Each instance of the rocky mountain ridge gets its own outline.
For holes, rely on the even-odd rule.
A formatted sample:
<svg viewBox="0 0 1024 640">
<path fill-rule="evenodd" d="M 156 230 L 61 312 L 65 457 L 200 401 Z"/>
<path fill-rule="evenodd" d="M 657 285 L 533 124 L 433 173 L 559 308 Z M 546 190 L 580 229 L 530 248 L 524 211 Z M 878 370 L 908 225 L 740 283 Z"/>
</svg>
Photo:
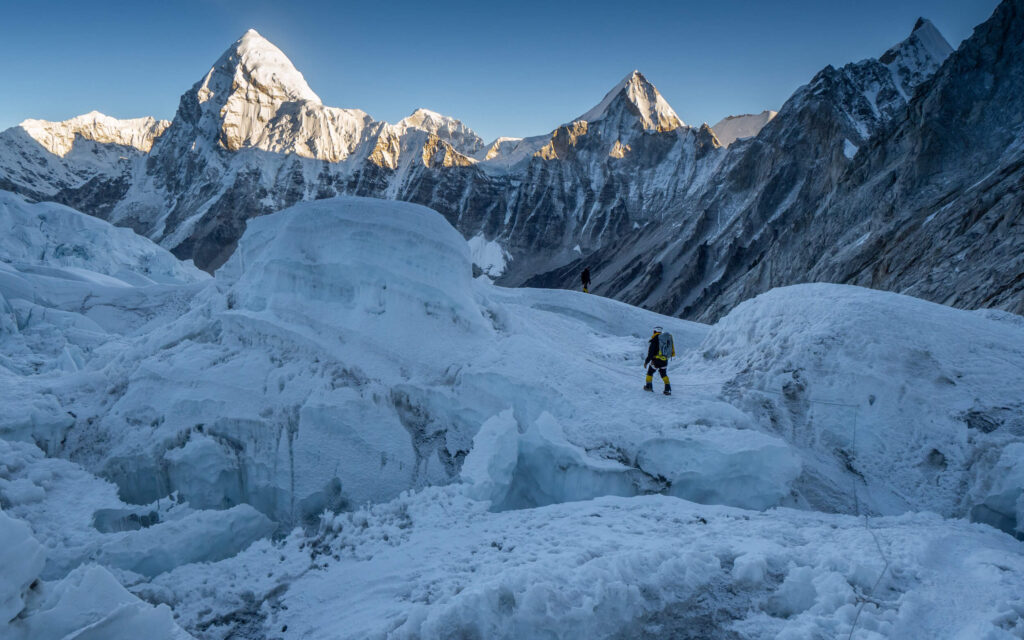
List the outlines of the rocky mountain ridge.
<svg viewBox="0 0 1024 640">
<path fill-rule="evenodd" d="M 919 21 L 912 36 L 877 60 L 867 60 L 836 69 L 829 66 L 792 97 L 756 138 L 733 144 L 718 174 L 706 183 L 689 212 L 669 234 L 659 229 L 644 230 L 613 250 L 601 249 L 559 270 L 530 279 L 531 285 L 568 286 L 579 268 L 590 265 L 599 293 L 613 292 L 618 298 L 681 317 L 713 320 L 740 302 L 776 286 L 815 281 L 850 283 L 901 292 L 966 308 L 989 307 L 1024 313 L 1021 218 L 1020 171 L 1022 105 L 1019 80 L 1024 63 L 1020 27 L 1023 3 L 1007 1 L 954 53 L 931 75 L 908 71 L 908 60 L 934 60 L 935 33 L 926 21 Z"/>
<path fill-rule="evenodd" d="M 140 232 L 212 272 L 230 256 L 248 218 L 271 213 L 299 201 L 345 194 L 412 201 L 438 210 L 476 247 L 489 247 L 488 274 L 508 285 L 573 286 L 584 263 L 592 267 L 598 292 L 674 315 L 712 319 L 769 282 L 785 284 L 808 276 L 787 267 L 757 281 L 735 274 L 754 267 L 752 246 L 779 238 L 781 221 L 818 210 L 823 199 L 837 188 L 863 147 L 905 113 L 908 101 L 939 67 L 951 49 L 931 23 L 920 19 L 909 37 L 877 58 L 824 69 L 749 137 L 724 145 L 710 126 L 688 127 L 647 79 L 636 70 L 615 86 L 595 108 L 544 136 L 499 139 L 488 145 L 460 121 L 422 109 L 396 124 L 375 121 L 362 110 L 326 107 L 280 50 L 252 30 L 239 39 L 183 97 L 173 122 L 150 150 L 93 142 L 80 135 L 70 152 L 57 159 L 17 128 L 0 133 L 0 186 L 39 199 L 56 200 Z M 90 145 L 105 148 L 75 155 Z"/>
</svg>

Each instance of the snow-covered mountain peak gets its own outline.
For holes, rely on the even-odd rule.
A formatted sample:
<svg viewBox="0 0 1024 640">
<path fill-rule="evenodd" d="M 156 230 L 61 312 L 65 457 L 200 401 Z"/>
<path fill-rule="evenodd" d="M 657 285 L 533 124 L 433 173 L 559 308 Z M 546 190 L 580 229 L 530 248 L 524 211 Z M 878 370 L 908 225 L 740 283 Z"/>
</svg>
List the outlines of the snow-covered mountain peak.
<svg viewBox="0 0 1024 640">
<path fill-rule="evenodd" d="M 207 74 L 184 95 L 172 129 L 176 150 L 173 155 L 190 154 L 196 143 L 204 147 L 213 142 L 230 151 L 252 148 L 337 162 L 347 157 L 358 143 L 363 131 L 373 120 L 362 111 L 325 107 L 284 53 L 254 30 L 249 30 L 216 61 Z"/>
<path fill-rule="evenodd" d="M 460 122 L 452 118 L 448 117 L 434 111 L 424 108 L 419 108 L 400 122 L 408 125 L 426 129 L 435 128 L 441 123 L 454 122 Z"/>
<path fill-rule="evenodd" d="M 952 53 L 953 49 L 933 24 L 927 19 L 919 18 L 916 23 L 912 32 L 907 38 L 888 50 L 878 60 L 889 68 L 898 86 L 909 96 L 918 85 L 933 74 L 947 57 Z"/>
<path fill-rule="evenodd" d="M 937 59 L 944 60 L 952 51 L 952 47 L 946 40 L 930 20 L 920 17 L 915 24 L 911 37 L 916 39 Z"/>
<path fill-rule="evenodd" d="M 644 129 L 662 131 L 669 131 L 685 125 L 656 88 L 638 70 L 634 70 L 609 91 L 598 105 L 575 120 L 596 122 L 620 115 L 623 108 L 627 109 L 642 122 Z"/>
<path fill-rule="evenodd" d="M 144 152 L 149 152 L 155 139 L 160 136 L 171 122 L 147 117 L 121 120 L 107 116 L 97 111 L 93 111 L 67 120 L 59 122 L 33 119 L 24 120 L 19 126 L 30 136 L 51 153 L 61 157 L 66 156 L 72 149 L 76 135 L 99 143 L 116 144 L 133 147 Z"/>
<path fill-rule="evenodd" d="M 285 102 L 309 102 L 321 105 L 321 99 L 314 93 L 287 55 L 251 28 L 247 33 L 224 51 L 204 78 L 191 89 L 204 112 L 217 121 L 222 119 L 225 126 L 238 123 L 239 117 L 270 116 Z M 236 140 L 229 136 L 224 145 L 230 148 L 239 148 L 233 143 L 242 142 L 244 138 Z M 265 110 L 258 115 L 243 107 L 248 104 Z M 244 134 L 252 127 L 242 127 Z"/>
<path fill-rule="evenodd" d="M 320 99 L 308 85 L 302 75 L 282 51 L 253 29 L 250 29 L 224 53 L 211 70 L 211 74 L 219 71 L 229 73 L 236 82 L 238 90 L 254 88 L 289 101 L 308 101 L 320 103 Z"/>
<path fill-rule="evenodd" d="M 459 120 L 421 107 L 395 125 L 399 136 L 410 129 L 420 130 L 435 135 L 451 144 L 459 152 L 471 156 L 484 148 L 484 141 L 471 129 Z"/>
<path fill-rule="evenodd" d="M 727 116 L 715 124 L 712 128 L 721 145 L 727 147 L 737 140 L 756 136 L 764 126 L 776 116 L 778 112 L 771 110 L 765 110 L 758 114 L 750 114 Z"/>
</svg>

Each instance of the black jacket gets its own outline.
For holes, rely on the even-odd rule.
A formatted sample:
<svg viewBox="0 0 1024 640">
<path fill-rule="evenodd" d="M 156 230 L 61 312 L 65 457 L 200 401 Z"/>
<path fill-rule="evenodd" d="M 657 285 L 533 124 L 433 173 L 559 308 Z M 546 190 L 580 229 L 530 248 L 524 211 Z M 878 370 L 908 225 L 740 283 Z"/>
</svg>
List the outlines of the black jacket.
<svg viewBox="0 0 1024 640">
<path fill-rule="evenodd" d="M 654 334 L 649 341 L 649 345 L 647 357 L 644 363 L 645 365 L 656 360 L 660 363 L 661 362 L 667 363 L 667 359 L 660 356 L 659 334 Z"/>
<path fill-rule="evenodd" d="M 584 285 L 589 285 L 591 280 L 590 275 L 589 268 L 586 268 L 581 274 L 581 280 Z"/>
</svg>

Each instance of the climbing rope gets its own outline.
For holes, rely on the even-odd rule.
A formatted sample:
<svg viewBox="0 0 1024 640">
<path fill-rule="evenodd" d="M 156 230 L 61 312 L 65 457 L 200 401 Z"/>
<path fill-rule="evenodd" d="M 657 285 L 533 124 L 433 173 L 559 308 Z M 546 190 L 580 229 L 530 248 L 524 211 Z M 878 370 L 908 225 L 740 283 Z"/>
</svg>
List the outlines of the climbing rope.
<svg viewBox="0 0 1024 640">
<path fill-rule="evenodd" d="M 866 595 L 857 596 L 859 603 L 847 640 L 852 640 L 865 604 L 869 602 L 879 605 L 872 597 L 890 567 L 890 561 L 881 544 L 877 535 L 871 526 L 869 515 L 861 512 L 856 474 L 851 472 L 852 494 L 854 502 L 856 516 L 864 518 L 864 526 L 872 538 L 880 558 L 883 562 L 883 568 Z M 808 402 L 833 406 L 840 406 L 853 408 L 853 426 L 851 432 L 851 445 L 850 459 L 851 466 L 857 459 L 857 442 L 859 409 L 858 405 L 832 401 L 809 400 Z M 752 389 L 750 390 L 784 396 L 781 392 L 764 389 Z"/>
<path fill-rule="evenodd" d="M 857 518 L 863 517 L 865 528 L 871 536 L 879 556 L 883 563 L 883 567 L 876 580 L 866 594 L 857 596 L 859 603 L 847 640 L 852 640 L 854 634 L 865 605 L 869 602 L 879 605 L 873 596 L 890 567 L 890 560 L 884 550 L 876 533 L 870 524 L 870 516 L 866 513 L 862 514 L 859 499 L 857 475 L 851 472 L 852 494 Z M 851 432 L 851 466 L 857 459 L 857 445 L 859 406 L 855 404 L 841 402 L 807 399 L 809 403 L 833 406 L 848 407 L 853 409 L 853 426 Z M 785 397 L 784 393 L 768 389 L 739 386 L 734 388 Z M 708 386 L 719 382 L 684 384 L 679 387 L 691 387 Z"/>
<path fill-rule="evenodd" d="M 857 475 L 851 471 L 852 493 L 857 518 L 863 517 L 865 528 L 871 536 L 883 565 L 882 570 L 866 594 L 856 596 L 859 603 L 847 640 L 852 640 L 865 605 L 869 602 L 878 605 L 873 596 L 890 567 L 890 560 L 884 550 L 876 533 L 870 524 L 870 516 L 866 513 L 861 513 L 859 497 Z M 808 403 L 849 408 L 853 408 L 853 426 L 851 432 L 851 441 L 850 462 L 851 466 L 857 459 L 857 443 L 859 408 L 857 404 L 828 400 L 816 400 L 807 398 Z M 698 383 L 680 383 L 674 386 L 678 388 L 694 388 L 720 386 L 728 380 L 718 380 Z M 780 391 L 736 385 L 734 388 L 753 392 L 771 394 L 785 398 L 785 394 Z"/>
<path fill-rule="evenodd" d="M 859 604 L 847 640 L 852 640 L 864 607 L 869 601 L 877 605 L 879 604 L 871 598 L 889 569 L 890 561 L 883 549 L 877 535 L 871 526 L 868 514 L 863 514 L 865 528 L 872 537 L 878 553 L 884 564 L 882 570 L 866 596 L 858 596 Z M 855 408 L 853 424 L 851 455 L 852 460 L 857 460 L 857 431 L 859 411 Z M 856 475 L 851 473 L 852 487 L 856 512 L 859 518 L 861 516 Z"/>
</svg>

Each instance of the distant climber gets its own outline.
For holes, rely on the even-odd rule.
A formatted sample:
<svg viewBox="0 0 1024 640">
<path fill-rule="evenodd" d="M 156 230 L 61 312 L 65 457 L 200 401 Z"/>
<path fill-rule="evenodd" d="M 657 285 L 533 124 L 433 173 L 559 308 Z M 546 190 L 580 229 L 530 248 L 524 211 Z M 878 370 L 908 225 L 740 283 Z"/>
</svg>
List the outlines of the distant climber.
<svg viewBox="0 0 1024 640">
<path fill-rule="evenodd" d="M 664 384 L 664 395 L 671 395 L 671 387 L 667 371 L 668 359 L 675 356 L 674 344 L 671 334 L 663 331 L 662 327 L 658 326 L 653 328 L 653 334 L 649 342 L 648 352 L 644 364 L 647 369 L 644 391 L 653 392 L 653 373 L 658 370 Z"/>
<path fill-rule="evenodd" d="M 585 267 L 581 274 L 582 287 L 583 293 L 589 293 L 589 287 L 591 280 L 590 274 L 589 267 Z"/>
</svg>

